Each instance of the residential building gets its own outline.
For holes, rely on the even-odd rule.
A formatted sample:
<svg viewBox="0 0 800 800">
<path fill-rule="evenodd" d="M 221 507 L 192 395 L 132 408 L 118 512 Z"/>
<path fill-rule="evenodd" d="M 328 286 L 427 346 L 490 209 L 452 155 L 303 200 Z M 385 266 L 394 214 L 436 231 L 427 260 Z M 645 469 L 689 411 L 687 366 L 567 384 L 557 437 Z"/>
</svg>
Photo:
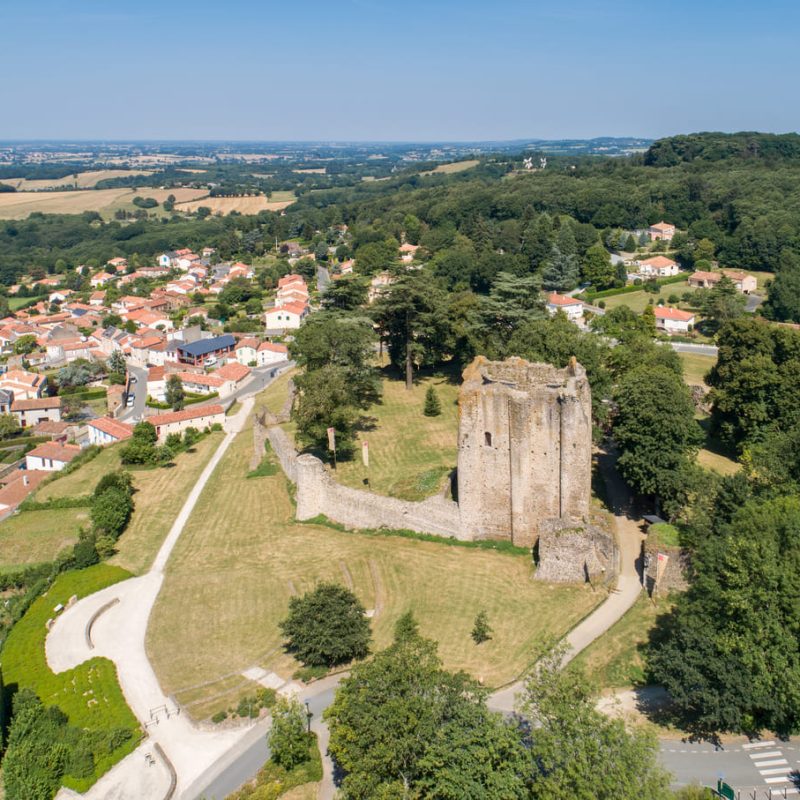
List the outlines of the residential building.
<svg viewBox="0 0 800 800">
<path fill-rule="evenodd" d="M 256 360 L 257 366 L 261 367 L 279 363 L 289 359 L 288 348 L 286 345 L 267 342 L 263 342 L 257 347 Z"/>
<path fill-rule="evenodd" d="M 675 225 L 662 221 L 650 226 L 648 229 L 648 234 L 653 241 L 662 240 L 669 243 L 675 235 L 676 230 Z"/>
<path fill-rule="evenodd" d="M 61 470 L 81 452 L 81 446 L 54 442 L 44 442 L 26 454 L 26 470 L 40 470 L 49 472 Z"/>
<path fill-rule="evenodd" d="M 655 306 L 654 311 L 657 330 L 672 334 L 673 333 L 687 333 L 695 326 L 695 314 L 671 307 L 663 306 Z"/>
<path fill-rule="evenodd" d="M 223 380 L 224 384 L 222 394 L 227 395 L 239 389 L 251 374 L 251 370 L 248 366 L 240 364 L 237 360 L 221 366 L 212 373 L 212 377 L 216 377 Z"/>
<path fill-rule="evenodd" d="M 657 256 L 639 261 L 634 262 L 638 268 L 638 274 L 644 277 L 667 277 L 677 275 L 680 271 L 679 265 L 673 260 L 662 255 Z"/>
<path fill-rule="evenodd" d="M 284 306 L 271 309 L 266 312 L 266 329 L 269 331 L 282 331 L 298 329 L 309 312 L 308 306 L 299 302 L 289 303 Z"/>
<path fill-rule="evenodd" d="M 110 282 L 113 281 L 115 276 L 103 271 L 93 276 L 90 280 L 90 285 L 94 288 L 105 285 Z"/>
<path fill-rule="evenodd" d="M 581 321 L 583 317 L 584 306 L 583 302 L 572 297 L 554 292 L 548 295 L 546 303 L 546 308 L 549 314 L 553 317 L 559 311 L 563 311 L 570 320 L 577 323 Z"/>
<path fill-rule="evenodd" d="M 36 489 L 43 479 L 49 475 L 49 471 L 25 469 L 23 470 L 15 470 L 2 480 L 6 482 L 0 490 L 0 514 L 5 515 L 17 508 L 28 495 Z"/>
<path fill-rule="evenodd" d="M 195 394 L 209 394 L 213 393 L 222 394 L 225 386 L 225 380 L 213 374 L 185 372 L 175 373 L 182 383 L 185 390 Z"/>
<path fill-rule="evenodd" d="M 180 411 L 154 415 L 146 418 L 156 429 L 159 441 L 164 441 L 169 434 L 174 433 L 182 434 L 187 428 L 192 427 L 202 430 L 216 424 L 224 425 L 225 417 L 224 410 L 220 404 L 189 407 Z"/>
<path fill-rule="evenodd" d="M 250 337 L 244 337 L 238 341 L 235 347 L 236 358 L 239 363 L 246 366 L 257 363 L 257 351 L 259 346 L 259 342 L 256 338 Z"/>
<path fill-rule="evenodd" d="M 29 372 L 23 369 L 11 369 L 0 375 L 0 389 L 11 391 L 15 399 L 19 400 L 37 398 L 41 397 L 45 384 L 45 379 L 41 374 Z"/>
<path fill-rule="evenodd" d="M 188 343 L 180 343 L 177 348 L 179 362 L 200 366 L 204 366 L 210 361 L 214 361 L 233 353 L 236 342 L 235 337 L 229 333 L 219 336 Z"/>
<path fill-rule="evenodd" d="M 688 279 L 689 285 L 696 288 L 712 289 L 724 276 L 729 278 L 740 293 L 749 294 L 757 290 L 757 280 L 754 276 L 741 272 L 729 270 L 721 270 L 720 272 L 698 271 L 694 272 Z"/>
<path fill-rule="evenodd" d="M 28 399 L 16 399 L 12 402 L 10 410 L 16 418 L 19 425 L 24 428 L 36 425 L 45 421 L 61 421 L 62 397 L 41 397 Z"/>
<path fill-rule="evenodd" d="M 87 422 L 87 429 L 90 444 L 102 446 L 113 444 L 130 438 L 133 434 L 133 426 L 107 416 Z"/>
</svg>

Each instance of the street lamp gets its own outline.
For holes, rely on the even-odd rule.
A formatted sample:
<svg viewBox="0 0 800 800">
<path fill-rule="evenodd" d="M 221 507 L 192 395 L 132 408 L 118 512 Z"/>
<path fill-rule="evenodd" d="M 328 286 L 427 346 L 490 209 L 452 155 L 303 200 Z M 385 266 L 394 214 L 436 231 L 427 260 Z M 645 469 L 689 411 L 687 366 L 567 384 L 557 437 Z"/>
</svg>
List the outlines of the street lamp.
<svg viewBox="0 0 800 800">
<path fill-rule="evenodd" d="M 305 702 L 306 709 L 307 725 L 307 731 L 310 735 L 310 723 L 314 713 L 310 709 L 308 699 Z"/>
</svg>

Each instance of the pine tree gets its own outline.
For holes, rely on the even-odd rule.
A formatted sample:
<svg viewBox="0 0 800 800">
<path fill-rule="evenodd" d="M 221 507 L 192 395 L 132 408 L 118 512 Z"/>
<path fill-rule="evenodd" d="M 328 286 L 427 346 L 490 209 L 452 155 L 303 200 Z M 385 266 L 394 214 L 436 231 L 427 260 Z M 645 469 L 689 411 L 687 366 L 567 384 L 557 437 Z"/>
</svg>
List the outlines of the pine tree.
<svg viewBox="0 0 800 800">
<path fill-rule="evenodd" d="M 578 260 L 576 256 L 563 253 L 558 245 L 553 245 L 551 255 L 543 274 L 543 285 L 545 289 L 558 290 L 570 290 L 576 287 L 578 283 L 580 269 Z"/>
<path fill-rule="evenodd" d="M 437 416 L 441 414 L 441 404 L 437 394 L 433 386 L 429 386 L 426 392 L 423 412 L 425 416 L 432 417 Z"/>
<path fill-rule="evenodd" d="M 488 617 L 485 610 L 481 610 L 475 618 L 474 626 L 471 633 L 471 636 L 476 645 L 484 642 L 491 638 L 492 630 L 488 622 Z"/>
</svg>

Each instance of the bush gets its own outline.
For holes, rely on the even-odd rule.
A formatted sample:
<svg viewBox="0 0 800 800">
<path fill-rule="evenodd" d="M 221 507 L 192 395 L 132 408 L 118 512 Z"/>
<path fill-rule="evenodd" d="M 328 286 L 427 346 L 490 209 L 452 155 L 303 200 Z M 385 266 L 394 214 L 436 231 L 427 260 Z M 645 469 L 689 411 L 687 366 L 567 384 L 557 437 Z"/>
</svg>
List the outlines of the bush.
<svg viewBox="0 0 800 800">
<path fill-rule="evenodd" d="M 313 590 L 300 597 L 290 598 L 288 617 L 280 623 L 280 629 L 287 638 L 286 647 L 306 666 L 334 666 L 367 656 L 371 635 L 370 626 L 363 607 L 357 597 L 343 586 L 333 583 L 321 583 Z"/>
<path fill-rule="evenodd" d="M 227 711 L 223 710 L 214 714 L 211 718 L 213 723 L 218 724 L 224 721 L 228 716 Z"/>
<path fill-rule="evenodd" d="M 128 522 L 133 509 L 133 503 L 129 493 L 118 487 L 109 487 L 94 499 L 91 511 L 91 518 L 95 533 L 108 536 L 116 540 L 125 528 Z"/>
<path fill-rule="evenodd" d="M 268 736 L 268 741 L 271 752 L 270 761 L 287 770 L 291 770 L 310 759 L 308 737 L 306 730 L 306 712 L 302 705 L 295 699 L 287 699 L 282 697 L 276 703 L 272 716 L 272 726 Z"/>
<path fill-rule="evenodd" d="M 441 403 L 435 390 L 435 389 L 432 385 L 428 387 L 426 392 L 423 412 L 425 416 L 432 417 L 441 415 Z"/>
<path fill-rule="evenodd" d="M 105 474 L 98 482 L 94 491 L 93 497 L 96 498 L 108 489 L 113 488 L 117 488 L 125 492 L 130 495 L 133 491 L 132 478 L 129 472 L 122 470 L 117 471 Z"/>
</svg>

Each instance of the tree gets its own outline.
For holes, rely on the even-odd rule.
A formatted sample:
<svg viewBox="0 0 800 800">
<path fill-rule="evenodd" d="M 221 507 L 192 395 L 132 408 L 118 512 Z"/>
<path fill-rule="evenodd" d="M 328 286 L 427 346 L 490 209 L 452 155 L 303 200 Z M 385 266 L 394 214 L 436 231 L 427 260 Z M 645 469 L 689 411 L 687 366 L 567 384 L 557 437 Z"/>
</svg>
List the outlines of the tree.
<svg viewBox="0 0 800 800">
<path fill-rule="evenodd" d="M 434 387 L 431 384 L 426 391 L 424 407 L 423 411 L 424 415 L 429 417 L 438 416 L 441 414 L 441 403 L 436 392 Z"/>
<path fill-rule="evenodd" d="M 793 251 L 785 249 L 781 252 L 777 274 L 768 289 L 768 297 L 765 310 L 772 319 L 789 322 L 800 322 L 800 255 Z"/>
<path fill-rule="evenodd" d="M 123 354 L 120 350 L 114 350 L 110 356 L 107 363 L 107 367 L 110 372 L 123 374 L 127 371 L 127 366 L 125 358 Z"/>
<path fill-rule="evenodd" d="M 477 323 L 476 338 L 482 342 L 482 349 L 494 357 L 504 355 L 509 339 L 516 330 L 523 325 L 545 317 L 544 304 L 540 295 L 541 281 L 538 275 L 529 275 L 518 277 L 501 271 L 495 278 L 489 296 L 481 298 Z"/>
<path fill-rule="evenodd" d="M 386 342 L 391 362 L 397 368 L 404 371 L 407 390 L 412 389 L 414 367 L 436 363 L 443 358 L 448 349 L 450 329 L 446 314 L 446 295 L 425 271 L 414 271 L 401 276 L 375 304 L 375 317 L 383 338 Z"/>
<path fill-rule="evenodd" d="M 667 503 L 680 503 L 685 497 L 688 487 L 689 470 L 702 439 L 701 432 L 694 418 L 694 408 L 688 388 L 676 373 L 664 367 L 639 366 L 631 370 L 620 380 L 615 393 L 617 412 L 613 430 L 614 438 L 620 450 L 618 465 L 623 478 L 637 492 L 653 496 Z"/>
<path fill-rule="evenodd" d="M 130 494 L 121 488 L 113 487 L 107 489 L 93 499 L 91 509 L 91 517 L 93 528 L 96 534 L 108 536 L 116 540 L 125 528 L 127 524 L 133 509 L 133 505 Z"/>
<path fill-rule="evenodd" d="M 181 378 L 176 374 L 172 373 L 167 380 L 165 390 L 165 400 L 172 408 L 175 411 L 181 410 L 185 404 L 185 392 Z"/>
<path fill-rule="evenodd" d="M 485 610 L 481 610 L 476 617 L 473 628 L 471 633 L 471 637 L 476 644 L 481 644 L 491 638 L 492 628 L 489 626 L 487 614 Z"/>
<path fill-rule="evenodd" d="M 369 661 L 356 666 L 340 685 L 333 703 L 325 713 L 331 732 L 329 750 L 345 776 L 340 789 L 345 800 L 367 800 L 371 798 L 425 797 L 434 800 L 466 799 L 513 800 L 528 797 L 525 786 L 526 756 L 517 728 L 486 709 L 486 692 L 465 673 L 451 673 L 442 669 L 435 644 L 416 635 L 406 624 L 403 637 Z"/>
<path fill-rule="evenodd" d="M 372 275 L 380 271 L 388 269 L 397 264 L 399 243 L 393 238 L 388 238 L 384 240 L 369 242 L 358 247 L 355 252 L 356 270 L 363 275 Z"/>
<path fill-rule="evenodd" d="M 157 433 L 155 427 L 147 421 L 138 422 L 134 428 L 132 437 L 122 449 L 120 455 L 122 464 L 154 464 L 157 460 L 157 452 L 155 444 L 157 440 Z"/>
<path fill-rule="evenodd" d="M 713 241 L 712 241 L 707 238 L 701 238 L 696 244 L 694 248 L 693 255 L 695 262 L 704 260 L 712 262 L 716 253 L 716 247 Z"/>
<path fill-rule="evenodd" d="M 622 720 L 610 718 L 597 710 L 586 680 L 577 668 L 562 669 L 563 651 L 556 650 L 543 659 L 528 678 L 519 709 L 530 725 L 530 798 L 584 798 L 594 800 L 671 800 L 668 775 L 658 764 L 658 742 L 653 734 L 635 729 L 629 733 Z"/>
<path fill-rule="evenodd" d="M 270 750 L 270 761 L 289 771 L 310 759 L 310 743 L 308 734 L 306 730 L 306 714 L 304 708 L 296 698 L 279 697 L 271 711 L 272 723 L 267 739 Z"/>
<path fill-rule="evenodd" d="M 14 342 L 13 349 L 14 353 L 18 355 L 27 355 L 33 352 L 38 347 L 36 335 L 23 335 Z"/>
<path fill-rule="evenodd" d="M 542 278 L 543 285 L 545 289 L 564 291 L 574 289 L 578 284 L 580 273 L 580 265 L 576 255 L 562 253 L 558 246 L 554 244 L 550 257 L 545 266 Z"/>
<path fill-rule="evenodd" d="M 304 665 L 331 667 L 366 657 L 371 636 L 369 621 L 359 600 L 351 591 L 335 583 L 322 583 L 302 596 L 290 598 L 288 616 L 278 625 L 286 638 L 286 646 Z"/>
<path fill-rule="evenodd" d="M 0 439 L 10 438 L 18 434 L 21 429 L 16 417 L 12 414 L 4 413 L 6 414 L 0 414 Z"/>
<path fill-rule="evenodd" d="M 367 282 L 359 276 L 351 275 L 334 281 L 326 289 L 321 301 L 324 309 L 348 312 L 354 311 L 367 303 Z"/>
<path fill-rule="evenodd" d="M 800 624 L 800 590 L 796 578 L 800 562 L 800 500 L 796 497 L 781 497 L 767 500 L 751 500 L 738 508 L 729 524 L 722 525 L 718 535 L 702 539 L 693 557 L 692 580 L 689 590 L 678 596 L 676 606 L 653 636 L 646 662 L 652 678 L 667 688 L 683 723 L 700 732 L 733 731 L 752 735 L 765 728 L 784 735 L 797 730 L 800 723 L 800 643 L 795 632 Z"/>
<path fill-rule="evenodd" d="M 626 238 L 624 246 L 624 250 L 629 253 L 635 252 L 637 248 L 637 243 L 635 239 L 631 233 Z"/>
<path fill-rule="evenodd" d="M 596 244 L 588 249 L 584 258 L 582 266 L 583 278 L 598 289 L 608 288 L 613 285 L 616 275 L 615 269 L 611 262 L 608 251 L 600 244 Z"/>
<path fill-rule="evenodd" d="M 717 331 L 725 324 L 741 316 L 745 313 L 746 298 L 743 294 L 739 293 L 733 281 L 727 276 L 723 275 L 714 287 L 701 295 L 700 300 L 701 310 L 705 318 L 704 325 L 713 333 Z"/>
</svg>

